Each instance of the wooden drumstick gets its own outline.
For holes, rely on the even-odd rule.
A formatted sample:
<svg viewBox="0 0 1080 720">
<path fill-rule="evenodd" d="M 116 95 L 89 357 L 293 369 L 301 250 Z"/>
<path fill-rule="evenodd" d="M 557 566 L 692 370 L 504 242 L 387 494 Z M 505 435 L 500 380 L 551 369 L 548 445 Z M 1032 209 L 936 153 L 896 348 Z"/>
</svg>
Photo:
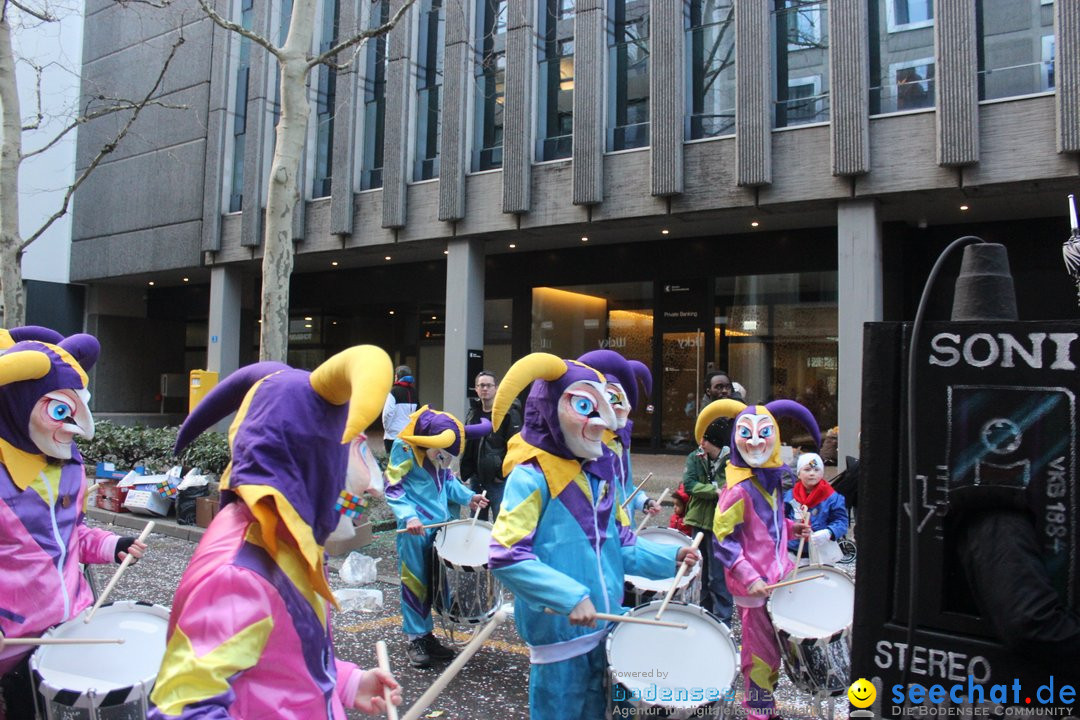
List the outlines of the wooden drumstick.
<svg viewBox="0 0 1080 720">
<path fill-rule="evenodd" d="M 503 621 L 507 615 L 500 609 L 495 614 L 490 622 L 481 629 L 477 633 L 448 667 L 422 695 L 402 717 L 402 720 L 417 720 L 426 709 L 445 688 L 467 662 L 480 648 L 487 639 Z"/>
<path fill-rule="evenodd" d="M 122 638 L 8 638 L 0 636 L 0 650 L 7 646 L 27 646 L 60 645 L 99 644 L 122 644 L 126 641 Z"/>
<path fill-rule="evenodd" d="M 635 616 L 611 614 L 607 613 L 595 612 L 595 619 L 621 623 L 639 624 L 680 629 L 688 629 L 688 624 L 665 621 L 660 621 L 652 619 Z M 550 608 L 545 608 L 545 612 L 549 614 L 560 614 Z"/>
<path fill-rule="evenodd" d="M 467 521 L 460 519 L 451 520 L 422 526 L 423 529 L 428 529 L 441 527 L 453 524 L 462 523 Z M 400 528 L 396 530 L 397 534 L 408 532 L 408 528 Z"/>
<path fill-rule="evenodd" d="M 804 535 L 800 540 L 798 547 L 794 570 L 792 576 L 793 578 L 797 576 L 799 569 L 803 548 L 805 544 L 806 538 Z M 802 518 L 804 524 L 809 522 L 809 514 L 808 509 L 804 504 Z"/>
<path fill-rule="evenodd" d="M 378 667 L 388 673 L 391 672 L 387 649 L 385 641 L 379 640 L 376 644 L 376 651 Z M 383 694 L 386 705 L 386 713 L 389 720 L 398 720 L 397 708 L 391 701 L 392 692 L 389 686 L 383 685 Z"/>
<path fill-rule="evenodd" d="M 471 536 L 479 515 L 482 508 L 479 504 L 473 515 L 469 529 L 466 535 L 465 542 L 468 543 L 471 538 Z M 485 488 L 481 494 L 482 498 L 486 499 L 487 491 Z"/>
<path fill-rule="evenodd" d="M 652 516 L 645 512 L 645 516 L 636 529 L 634 534 L 639 534 Z M 657 505 L 659 506 L 669 493 L 670 488 L 665 488 L 662 493 L 656 501 Z"/>
<path fill-rule="evenodd" d="M 656 614 L 655 619 L 660 620 L 663 613 L 667 607 L 678 587 L 680 581 L 687 571 L 689 567 L 685 559 L 680 566 L 672 584 L 667 593 L 659 609 Z M 695 536 L 690 548 L 696 550 L 699 546 L 703 539 L 703 532 L 698 532 Z"/>
<path fill-rule="evenodd" d="M 129 565 L 133 562 L 135 558 L 129 551 L 90 611 L 84 619 L 84 623 L 89 623 L 97 610 L 103 603 Z M 135 542 L 144 543 L 156 524 L 154 521 L 149 521 Z"/>
<path fill-rule="evenodd" d="M 765 586 L 764 590 L 773 590 L 778 588 L 800 583 L 821 578 L 825 576 L 824 573 L 820 573 L 813 575 L 800 577 L 796 579 L 792 579 Z"/>
<path fill-rule="evenodd" d="M 652 477 L 653 473 L 649 472 L 645 477 L 636 487 L 634 491 L 625 499 L 621 506 L 621 508 L 625 510 L 626 507 L 634 496 L 640 491 L 645 483 Z"/>
</svg>

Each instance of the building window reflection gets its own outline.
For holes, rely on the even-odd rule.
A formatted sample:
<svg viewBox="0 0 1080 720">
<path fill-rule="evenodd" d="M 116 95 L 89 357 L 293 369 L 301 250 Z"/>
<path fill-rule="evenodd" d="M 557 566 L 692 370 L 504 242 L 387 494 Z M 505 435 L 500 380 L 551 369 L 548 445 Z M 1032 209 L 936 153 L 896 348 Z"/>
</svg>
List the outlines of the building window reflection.
<svg viewBox="0 0 1080 720">
<path fill-rule="evenodd" d="M 1042 92 L 1053 89 L 1053 5 L 1039 0 L 1016 0 L 1006 4 L 977 0 L 976 9 L 980 34 L 978 40 L 978 84 L 980 100 L 990 100 Z M 1051 37 L 1048 46 L 1044 37 Z"/>
<path fill-rule="evenodd" d="M 506 58 L 507 0 L 479 0 L 477 16 L 477 58 L 475 70 L 476 98 L 475 139 L 473 165 L 473 170 L 486 170 L 502 167 L 504 90 Z"/>
<path fill-rule="evenodd" d="M 933 8 L 931 0 L 871 0 L 869 18 L 871 88 L 870 93 L 870 111 L 872 115 L 931 108 L 935 106 L 935 64 L 934 53 Z"/>
<path fill-rule="evenodd" d="M 610 0 L 608 21 L 609 77 L 608 150 L 615 151 L 643 147 L 649 145 L 649 0 Z"/>
<path fill-rule="evenodd" d="M 571 157 L 572 152 L 572 131 L 574 80 L 574 0 L 540 0 L 539 40 L 539 62 L 538 119 L 536 157 L 539 162 Z"/>
<path fill-rule="evenodd" d="M 315 130 L 315 158 L 312 182 L 312 197 L 326 197 L 331 194 L 332 176 L 332 158 L 334 150 L 333 135 L 336 98 L 336 70 L 326 65 L 320 65 L 315 70 L 314 84 L 316 93 L 314 110 Z M 319 31 L 318 53 L 323 53 L 332 48 L 337 41 L 339 14 L 339 4 L 337 0 L 326 0 L 322 5 L 322 16 Z"/>
<path fill-rule="evenodd" d="M 363 149 L 361 171 L 361 189 L 369 189 L 382 187 L 387 51 L 387 34 L 368 40 L 366 47 L 366 71 L 363 83 Z M 389 21 L 389 0 L 375 0 L 368 11 L 368 28 L 375 28 Z"/>
<path fill-rule="evenodd" d="M 734 3 L 730 0 L 689 0 L 687 7 L 687 41 L 690 83 L 688 137 L 692 140 L 734 134 L 735 106 L 735 46 Z"/>
<path fill-rule="evenodd" d="M 417 181 L 434 179 L 439 173 L 439 142 L 441 127 L 441 93 L 443 77 L 444 23 L 443 0 L 423 0 L 421 5 L 419 43 L 416 71 L 417 100 L 413 179 Z"/>
<path fill-rule="evenodd" d="M 247 105 L 249 89 L 251 42 L 247 37 L 240 37 L 235 63 L 236 69 L 232 80 L 233 86 L 230 142 L 232 151 L 226 155 L 231 157 L 231 169 L 228 202 L 229 212 L 240 212 L 243 208 L 244 158 L 246 139 L 247 115 Z M 245 29 L 250 30 L 254 19 L 253 0 L 243 0 L 239 3 L 240 23 Z"/>
<path fill-rule="evenodd" d="M 776 78 L 775 85 L 775 127 L 779 128 L 802 124 L 829 121 L 828 19 L 827 4 L 822 0 L 775 0 L 773 15 Z"/>
</svg>

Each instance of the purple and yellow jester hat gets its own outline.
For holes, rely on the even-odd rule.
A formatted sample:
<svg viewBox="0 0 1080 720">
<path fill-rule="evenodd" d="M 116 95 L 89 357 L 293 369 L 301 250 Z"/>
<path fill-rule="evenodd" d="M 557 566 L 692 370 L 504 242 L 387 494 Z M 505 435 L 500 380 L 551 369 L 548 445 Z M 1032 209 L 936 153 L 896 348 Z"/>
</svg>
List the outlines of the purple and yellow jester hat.
<svg viewBox="0 0 1080 720">
<path fill-rule="evenodd" d="M 423 465 L 423 450 L 432 448 L 445 449 L 450 455 L 457 456 L 463 451 L 466 439 L 475 439 L 491 433 L 491 423 L 485 418 L 479 423 L 466 426 L 452 414 L 432 409 L 426 404 L 410 415 L 408 424 L 398 433 L 398 438 L 410 445 L 418 466 Z"/>
<path fill-rule="evenodd" d="M 87 388 L 88 378 L 86 371 L 94 365 L 100 352 L 100 344 L 94 336 L 78 333 L 67 338 L 47 328 L 28 326 L 6 330 L 0 329 L 0 459 L 19 488 L 24 490 L 46 466 L 48 458 L 30 437 L 30 417 L 37 403 L 47 393 L 64 389 L 82 390 Z M 87 437 L 93 437 L 93 421 L 89 411 L 80 401 L 80 409 L 67 421 L 81 425 Z M 77 448 L 72 447 L 72 460 L 82 462 Z"/>
<path fill-rule="evenodd" d="M 279 530 L 289 535 L 303 556 L 311 585 L 327 599 L 333 598 L 323 572 L 323 544 L 339 522 L 335 504 L 345 485 L 349 445 L 378 416 L 394 379 L 391 358 L 377 346 L 355 346 L 336 354 L 310 373 L 276 362 L 261 362 L 238 369 L 213 389 L 186 419 L 179 432 L 175 449 L 178 454 L 206 429 L 235 411 L 236 416 L 229 430 L 231 461 L 221 479 L 223 505 L 238 500 L 248 507 L 261 527 L 261 543 L 270 555 L 277 558 Z"/>
</svg>

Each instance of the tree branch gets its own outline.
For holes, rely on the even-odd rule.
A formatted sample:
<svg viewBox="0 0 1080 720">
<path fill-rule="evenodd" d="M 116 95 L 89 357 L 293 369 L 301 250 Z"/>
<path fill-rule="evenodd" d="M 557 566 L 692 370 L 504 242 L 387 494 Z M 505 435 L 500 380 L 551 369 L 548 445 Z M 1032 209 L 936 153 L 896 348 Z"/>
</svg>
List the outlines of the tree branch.
<svg viewBox="0 0 1080 720">
<path fill-rule="evenodd" d="M 153 85 L 145 95 L 142 100 L 134 105 L 134 112 L 111 142 L 104 145 L 88 166 L 82 171 L 71 186 L 66 191 L 60 208 L 40 227 L 20 244 L 18 252 L 22 252 L 35 241 L 57 220 L 66 214 L 74 193 L 103 160 L 106 156 L 112 152 L 128 133 L 144 108 L 151 103 L 153 97 L 158 91 L 162 84 L 167 71 L 179 48 L 186 40 L 181 34 L 174 43 Z"/>
<path fill-rule="evenodd" d="M 25 61 L 35 70 L 35 91 L 37 111 L 35 120 L 33 123 L 22 125 L 21 131 L 34 130 L 39 128 L 43 119 L 42 96 L 41 87 L 42 81 L 43 67 L 29 61 Z"/>
<path fill-rule="evenodd" d="M 54 22 L 58 20 L 58 18 L 47 13 L 47 12 L 34 10 L 21 3 L 16 0 L 5 0 L 23 12 L 44 22 Z"/>
<path fill-rule="evenodd" d="M 37 149 L 22 155 L 20 159 L 27 159 L 43 153 L 55 145 L 67 134 L 78 127 L 91 121 L 114 113 L 129 110 L 141 109 L 138 102 L 124 99 L 106 98 L 98 98 L 112 100 L 120 104 L 99 109 L 80 116 L 71 122 L 45 145 Z M 149 100 L 143 104 L 176 110 L 189 109 L 189 106 L 162 102 L 157 100 Z"/>
<path fill-rule="evenodd" d="M 332 47 L 325 52 L 312 59 L 308 63 L 308 69 L 320 64 L 325 64 L 339 70 L 347 67 L 352 61 L 338 65 L 331 60 L 341 52 L 372 37 L 388 34 L 415 2 L 415 0 L 406 0 L 393 16 L 386 23 L 374 28 L 365 30 Z M 201 4 L 206 0 L 199 0 Z"/>
<path fill-rule="evenodd" d="M 198 0 L 199 5 L 211 20 L 216 24 L 225 29 L 236 33 L 251 40 L 265 49 L 281 61 L 282 59 L 281 50 L 268 40 L 259 34 L 245 28 L 241 25 L 227 20 L 219 14 L 208 4 L 207 0 Z"/>
</svg>

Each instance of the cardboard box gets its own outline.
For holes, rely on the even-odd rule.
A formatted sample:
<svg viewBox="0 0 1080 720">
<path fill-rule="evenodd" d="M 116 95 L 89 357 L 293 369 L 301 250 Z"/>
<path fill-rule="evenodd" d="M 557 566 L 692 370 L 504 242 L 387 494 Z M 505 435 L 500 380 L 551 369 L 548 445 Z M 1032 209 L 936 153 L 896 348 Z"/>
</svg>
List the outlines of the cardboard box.
<svg viewBox="0 0 1080 720">
<path fill-rule="evenodd" d="M 131 512 L 123 506 L 123 501 L 118 499 L 112 499 L 98 496 L 96 507 L 104 510 L 116 513 L 126 513 Z"/>
<path fill-rule="evenodd" d="M 196 523 L 199 527 L 208 528 L 212 520 L 216 515 L 219 509 L 219 500 L 208 497 L 201 497 L 196 499 Z"/>
<path fill-rule="evenodd" d="M 130 489 L 124 502 L 124 507 L 134 513 L 164 517 L 168 514 L 172 504 L 171 499 L 164 499 L 153 489 Z"/>
<path fill-rule="evenodd" d="M 113 462 L 98 462 L 96 465 L 95 476 L 97 479 L 120 480 L 124 479 L 132 471 L 124 470 L 118 470 Z M 145 468 L 137 465 L 133 472 L 140 475 L 145 474 Z"/>
<path fill-rule="evenodd" d="M 101 480 L 95 494 L 95 503 L 98 508 L 113 512 L 130 512 L 123 505 L 129 491 L 129 487 L 120 487 L 117 480 Z"/>
<path fill-rule="evenodd" d="M 356 533 L 353 538 L 343 541 L 328 541 L 325 546 L 326 552 L 332 556 L 338 556 L 345 555 L 354 550 L 358 550 L 365 547 L 373 542 L 373 531 L 370 521 L 364 520 L 362 524 L 356 525 Z"/>
</svg>

